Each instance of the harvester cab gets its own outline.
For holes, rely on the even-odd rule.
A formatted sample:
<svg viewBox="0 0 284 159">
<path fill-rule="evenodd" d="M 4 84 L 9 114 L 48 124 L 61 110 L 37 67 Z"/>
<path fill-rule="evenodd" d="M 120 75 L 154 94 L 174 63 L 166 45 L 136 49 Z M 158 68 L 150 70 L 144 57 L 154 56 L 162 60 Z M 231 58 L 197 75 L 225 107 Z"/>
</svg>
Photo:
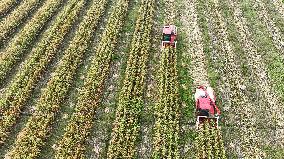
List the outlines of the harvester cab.
<svg viewBox="0 0 284 159">
<path fill-rule="evenodd" d="M 195 96 L 196 108 L 196 125 L 197 129 L 198 129 L 200 125 L 206 121 L 211 122 L 213 122 L 216 127 L 218 128 L 219 126 L 219 121 L 221 113 L 217 106 L 216 105 L 216 97 L 212 88 L 211 87 L 199 86 L 196 90 Z"/>
<path fill-rule="evenodd" d="M 163 33 L 162 48 L 164 48 L 168 46 L 170 46 L 176 48 L 177 40 L 176 42 L 177 32 L 177 27 L 174 25 L 167 25 L 163 27 Z"/>
</svg>

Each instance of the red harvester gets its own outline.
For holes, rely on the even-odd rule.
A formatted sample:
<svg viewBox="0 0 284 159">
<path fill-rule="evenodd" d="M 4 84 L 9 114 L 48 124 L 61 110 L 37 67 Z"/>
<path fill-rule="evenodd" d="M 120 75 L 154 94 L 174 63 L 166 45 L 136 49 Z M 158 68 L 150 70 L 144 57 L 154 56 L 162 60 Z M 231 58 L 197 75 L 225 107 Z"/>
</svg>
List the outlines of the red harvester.
<svg viewBox="0 0 284 159">
<path fill-rule="evenodd" d="M 167 25 L 163 27 L 163 33 L 162 48 L 164 48 L 168 46 L 172 46 L 172 47 L 176 48 L 177 40 L 176 42 L 177 32 L 177 27 L 174 25 Z"/>
<path fill-rule="evenodd" d="M 196 127 L 199 128 L 199 125 L 203 123 L 205 121 L 213 121 L 215 126 L 219 127 L 219 120 L 221 113 L 217 106 L 216 105 L 216 97 L 212 88 L 211 87 L 199 86 L 197 90 L 196 88 L 195 98 L 196 104 L 196 118 L 197 116 L 196 123 Z"/>
</svg>

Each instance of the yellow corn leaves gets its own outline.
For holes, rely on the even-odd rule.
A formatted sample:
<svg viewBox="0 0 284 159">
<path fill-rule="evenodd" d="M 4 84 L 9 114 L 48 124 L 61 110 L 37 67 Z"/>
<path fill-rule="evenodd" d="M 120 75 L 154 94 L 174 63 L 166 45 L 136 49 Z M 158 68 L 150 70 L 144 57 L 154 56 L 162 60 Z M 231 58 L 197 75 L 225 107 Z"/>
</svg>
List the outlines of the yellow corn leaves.
<svg viewBox="0 0 284 159">
<path fill-rule="evenodd" d="M 59 64 L 53 75 L 49 81 L 41 96 L 39 101 L 36 106 L 36 110 L 31 118 L 29 119 L 27 124 L 21 132 L 20 131 L 21 136 L 18 136 L 14 147 L 10 153 L 10 156 L 17 157 L 17 156 L 24 157 L 33 157 L 33 154 L 38 154 L 40 150 L 40 146 L 44 145 L 44 140 L 47 136 L 48 131 L 50 127 L 54 120 L 56 112 L 58 112 L 61 103 L 64 99 L 67 93 L 68 89 L 71 85 L 73 78 L 87 48 L 91 38 L 95 30 L 94 30 L 103 12 L 107 1 L 105 0 L 101 0 L 93 3 L 91 7 L 83 18 L 83 21 L 80 23 L 74 38 L 72 40 L 68 48 L 64 53 L 64 55 Z"/>
<path fill-rule="evenodd" d="M 4 19 L 0 22 L 0 41 L 1 43 L 4 39 L 5 41 L 6 36 L 11 32 L 19 25 L 20 25 L 23 19 L 28 16 L 29 11 L 33 9 L 38 5 L 39 5 L 40 1 L 41 0 L 24 0 L 19 7 L 18 7 L 10 14 Z"/>
<path fill-rule="evenodd" d="M 11 41 L 3 52 L 0 52 L 0 81 L 2 81 L 6 76 L 8 72 L 12 69 L 14 64 L 20 59 L 19 57 L 24 53 L 33 42 L 37 35 L 41 30 L 45 24 L 59 8 L 63 0 L 47 0 L 43 6 L 37 11 L 33 17 L 24 27 Z"/>
<path fill-rule="evenodd" d="M 85 146 L 84 144 L 92 128 L 95 111 L 99 104 L 105 80 L 108 76 L 111 59 L 117 41 L 118 35 L 122 27 L 128 8 L 128 0 L 118 0 L 116 4 L 113 9 L 112 13 L 108 21 L 107 26 L 102 36 L 102 38 L 99 44 L 94 57 L 92 61 L 82 88 L 79 97 L 75 112 L 72 116 L 66 128 L 62 139 L 58 143 L 58 147 L 56 150 L 55 158 L 80 158 L 84 157 Z"/>
<path fill-rule="evenodd" d="M 21 71 L 17 73 L 11 83 L 7 87 L 0 100 L 0 105 L 1 115 L 3 116 L 0 120 L 0 142 L 4 142 L 6 138 L 10 128 L 15 124 L 16 120 L 20 114 L 21 109 L 25 106 L 26 101 L 29 99 L 32 92 L 35 86 L 39 80 L 41 76 L 43 71 L 51 60 L 58 50 L 61 42 L 63 41 L 65 36 L 71 28 L 72 24 L 76 19 L 80 11 L 84 4 L 84 0 L 72 0 L 64 9 L 59 17 L 55 21 L 54 25 L 50 29 L 45 32 L 44 37 L 34 49 L 32 50 L 31 55 L 21 66 Z M 57 30 L 61 30 L 61 32 L 57 32 Z"/>
<path fill-rule="evenodd" d="M 108 158 L 117 158 L 118 156 L 124 158 L 134 158 L 136 150 L 136 142 L 138 137 L 139 127 L 140 129 L 138 120 L 144 103 L 143 99 L 143 95 L 146 75 L 146 64 L 148 60 L 152 26 L 153 24 L 153 14 L 155 5 L 153 0 L 142 0 L 140 5 L 138 18 L 136 22 L 136 25 L 132 40 L 131 45 L 125 76 L 122 89 L 120 93 L 118 104 L 116 112 L 116 118 L 113 124 L 113 131 L 112 131 L 110 143 L 107 154 Z"/>
</svg>

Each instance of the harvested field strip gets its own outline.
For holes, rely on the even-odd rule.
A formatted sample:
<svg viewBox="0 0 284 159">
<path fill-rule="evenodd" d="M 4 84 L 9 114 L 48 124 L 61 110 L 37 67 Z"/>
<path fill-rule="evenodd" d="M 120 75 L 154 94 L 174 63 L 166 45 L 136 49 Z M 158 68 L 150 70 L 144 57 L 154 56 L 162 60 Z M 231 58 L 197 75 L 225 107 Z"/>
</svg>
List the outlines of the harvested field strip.
<svg viewBox="0 0 284 159">
<path fill-rule="evenodd" d="M 123 86 L 119 96 L 118 105 L 116 112 L 116 118 L 113 124 L 113 131 L 112 131 L 110 143 L 108 151 L 108 158 L 127 157 L 134 158 L 136 154 L 136 144 L 139 132 L 139 120 L 142 108 L 144 104 L 143 97 L 147 67 L 146 66 L 148 59 L 150 45 L 151 33 L 153 22 L 153 14 L 155 5 L 153 0 L 142 0 L 139 10 L 139 16 L 136 22 L 136 26 L 131 44 L 131 48 L 129 57 L 127 62 L 127 66 L 123 83 Z"/>
<path fill-rule="evenodd" d="M 198 135 L 197 136 L 195 142 L 196 155 L 195 157 L 200 159 L 211 158 L 226 159 L 225 151 L 222 139 L 221 130 L 216 128 L 215 125 L 216 127 L 215 123 L 205 122 L 200 127 L 197 132 Z"/>
<path fill-rule="evenodd" d="M 221 79 L 224 83 L 219 86 L 222 91 L 225 91 L 224 94 L 229 92 L 229 100 L 228 98 L 230 104 L 226 105 L 227 113 L 226 111 L 227 120 L 234 125 L 238 125 L 240 128 L 241 137 L 239 143 L 233 143 L 236 144 L 241 144 L 241 148 L 242 154 L 238 154 L 244 157 L 252 158 L 256 157 L 260 157 L 261 152 L 258 146 L 259 144 L 255 128 L 255 120 L 252 112 L 255 112 L 255 108 L 250 101 L 248 96 L 241 90 L 245 85 L 246 80 L 242 77 L 242 73 L 240 69 L 240 64 L 237 56 L 234 54 L 232 46 L 228 39 L 228 33 L 225 26 L 224 19 L 221 15 L 219 11 L 220 7 L 217 1 L 207 3 L 207 5 L 209 12 L 210 21 L 212 22 L 212 28 L 211 33 L 213 45 L 213 53 L 215 61 L 217 65 L 216 70 L 221 71 Z M 223 60 L 225 57 L 226 61 Z"/>
<path fill-rule="evenodd" d="M 277 48 L 275 46 L 272 39 L 270 37 L 270 33 L 267 29 L 266 27 L 261 20 L 256 17 L 258 17 L 258 13 L 253 8 L 251 3 L 249 2 L 242 2 L 240 7 L 241 8 L 243 12 L 243 16 L 247 19 L 249 31 L 251 32 L 252 37 L 252 41 L 255 43 L 257 50 L 264 60 L 268 72 L 268 76 L 271 80 L 271 84 L 276 92 L 276 95 L 281 99 L 280 103 L 282 103 L 283 103 L 284 99 L 284 87 L 283 83 L 284 77 L 284 61 L 283 56 L 279 53 Z M 283 112 L 283 108 L 279 103 L 276 105 L 279 105 L 278 109 L 275 113 L 274 115 L 276 118 L 277 126 L 276 124 L 276 130 L 277 138 L 282 138 L 282 141 L 276 142 L 280 144 L 283 140 L 283 123 L 281 123 L 277 122 L 278 121 L 283 121 L 283 115 L 280 113 Z"/>
<path fill-rule="evenodd" d="M 109 69 L 117 39 L 123 25 L 128 8 L 129 1 L 125 0 L 118 0 L 113 9 L 112 8 L 112 13 L 109 19 L 101 40 L 99 44 L 96 52 L 86 76 L 84 83 L 81 89 L 81 92 L 78 98 L 78 102 L 75 111 L 65 129 L 65 132 L 62 139 L 58 142 L 56 152 L 55 158 L 67 158 L 72 157 L 77 158 L 81 158 L 85 156 L 85 150 L 86 148 L 85 143 L 93 126 L 93 122 L 96 108 L 100 105 L 100 102 L 105 81 L 109 73 Z"/>
<path fill-rule="evenodd" d="M 282 15 L 277 11 L 276 7 L 271 0 L 262 0 L 262 1 L 266 8 L 266 10 L 270 19 L 275 23 L 275 25 L 279 30 L 282 35 L 284 34 L 284 15 Z"/>
<path fill-rule="evenodd" d="M 276 91 L 277 95 L 281 98 L 281 102 L 284 102 L 284 85 L 282 84 L 284 79 L 284 58 L 283 53 L 282 55 L 274 44 L 273 46 L 273 41 L 270 37 L 269 35 L 270 33 L 260 19 L 256 18 L 258 17 L 258 13 L 250 7 L 254 4 L 250 3 L 246 3 L 244 2 L 240 4 L 243 12 L 244 17 L 247 19 L 249 31 L 250 31 L 252 36 L 252 40 L 255 44 L 257 48 L 257 50 L 265 60 L 265 62 L 268 72 L 268 76 L 271 78 L 273 87 Z"/>
<path fill-rule="evenodd" d="M 195 145 L 194 149 L 196 158 L 220 158 L 225 159 L 226 157 L 225 150 L 220 129 L 215 128 L 215 127 L 214 123 L 206 123 L 200 127 L 199 128 L 197 132 L 197 136 L 195 139 Z M 203 67 L 203 69 L 198 71 L 194 72 L 198 67 L 202 68 L 202 64 L 199 63 L 201 63 L 205 64 L 206 62 L 205 57 L 206 57 L 203 51 L 203 49 L 207 49 L 201 45 L 202 43 L 202 38 L 200 37 L 198 39 L 194 38 L 190 38 L 194 40 L 189 43 L 194 47 L 199 48 L 199 50 L 195 50 L 190 50 L 192 55 L 192 69 L 193 79 L 198 78 L 198 76 L 202 76 L 201 80 L 208 80 L 201 83 L 196 83 L 195 87 L 196 87 L 201 84 L 209 84 L 208 76 L 207 75 L 207 69 Z M 196 36 L 201 36 L 201 32 L 198 30 L 197 18 L 198 18 L 195 12 L 195 6 L 197 3 L 195 0 L 190 6 L 192 7 L 191 12 L 190 11 L 191 15 L 190 19 L 196 20 L 190 23 L 195 23 L 195 25 L 191 24 L 187 25 L 192 27 L 191 32 L 188 32 L 191 34 Z M 202 53 L 200 54 L 196 54 L 199 52 L 198 51 Z M 199 75 L 200 72 L 204 72 L 202 73 Z M 202 46 L 197 46 L 195 45 L 200 45 Z M 211 80 L 210 82 L 213 83 Z M 193 75 L 196 74 L 196 76 Z"/>
<path fill-rule="evenodd" d="M 166 48 L 162 51 L 160 60 L 159 77 L 158 86 L 159 84 L 159 92 L 158 94 L 159 98 L 156 104 L 155 109 L 155 123 L 154 130 L 155 132 L 153 142 L 153 151 L 152 158 L 180 158 L 179 145 L 178 147 L 179 137 L 179 130 L 180 106 L 178 92 L 177 67 L 177 55 L 175 49 L 171 48 Z"/>
<path fill-rule="evenodd" d="M 274 5 L 277 11 L 279 12 L 283 19 L 284 19 L 284 6 L 283 1 L 279 0 L 272 0 L 272 2 Z"/>
<path fill-rule="evenodd" d="M 204 3 L 206 2 L 204 1 L 196 1 L 196 9 L 198 13 L 197 14 L 197 19 L 199 27 L 200 27 L 203 45 L 203 51 L 205 54 L 207 58 L 208 70 L 208 77 L 210 81 L 211 86 L 214 87 L 217 92 L 218 96 L 217 99 L 222 99 L 223 102 L 227 102 L 227 104 L 222 103 L 227 106 L 229 98 L 225 96 L 227 95 L 222 90 L 218 90 L 220 89 L 220 86 L 223 82 L 219 79 L 221 79 L 222 70 L 218 69 L 223 67 L 222 63 L 217 63 L 217 61 L 216 57 L 218 57 L 216 54 L 216 50 L 214 50 L 214 48 L 212 44 L 214 40 L 212 39 L 217 40 L 213 38 L 212 25 L 213 20 L 209 19 L 209 17 L 212 18 L 212 16 L 208 14 L 209 10 L 208 9 L 208 5 Z M 201 152 L 202 152 L 202 155 L 206 156 L 206 151 L 203 152 L 198 149 L 206 150 L 204 149 L 204 144 L 197 144 L 199 143 L 203 143 L 202 132 L 200 135 L 198 132 L 203 131 L 205 130 L 200 129 L 197 133 L 198 137 L 196 138 L 195 142 L 196 147 L 193 151 L 197 154 Z M 218 135 L 220 137 L 217 143 L 221 152 L 224 153 L 225 148 L 222 146 L 224 142 L 220 140 L 222 137 L 221 130 L 216 130 L 218 131 L 213 133 Z M 220 102 L 217 101 L 217 104 L 221 106 Z M 228 147 L 227 146 L 226 151 L 228 153 Z M 214 136 L 215 139 L 218 139 L 218 137 Z"/>
<path fill-rule="evenodd" d="M 177 27 L 179 27 L 179 36 L 177 49 L 178 59 L 177 58 L 179 74 L 180 94 L 182 102 L 181 106 L 182 113 L 180 122 L 181 128 L 181 136 L 180 140 L 181 150 L 181 155 L 184 158 L 190 158 L 195 155 L 194 148 L 194 142 L 196 134 L 195 121 L 195 117 L 194 113 L 195 109 L 195 103 L 192 94 L 194 94 L 195 88 L 200 85 L 208 85 L 209 83 L 206 64 L 207 62 L 205 54 L 203 50 L 202 33 L 197 23 L 198 17 L 196 10 L 196 0 L 189 0 L 191 1 L 182 0 L 180 3 L 180 7 L 178 7 L 180 11 L 180 21 L 182 25 Z"/>
<path fill-rule="evenodd" d="M 189 45 L 190 45 L 187 51 L 190 57 L 191 61 L 191 68 L 190 72 L 193 79 L 193 83 L 195 87 L 199 86 L 200 85 L 208 85 L 209 81 L 207 73 L 206 63 L 206 59 L 205 55 L 203 51 L 203 47 L 201 33 L 197 23 L 197 16 L 195 7 L 196 3 L 196 0 L 190 0 L 185 4 L 183 5 L 187 7 L 185 10 L 188 12 L 184 13 L 187 16 L 183 18 L 183 22 L 186 27 L 185 29 L 187 34 L 186 34 L 188 38 L 187 39 Z"/>
<path fill-rule="evenodd" d="M 236 24 L 239 34 L 239 39 L 244 50 L 246 54 L 246 59 L 251 70 L 253 77 L 253 83 L 254 83 L 259 96 L 260 97 L 258 101 L 259 103 L 259 113 L 263 114 L 263 118 L 259 120 L 257 126 L 262 126 L 265 122 L 265 125 L 270 127 L 264 127 L 271 129 L 270 131 L 275 132 L 271 131 L 276 128 L 276 122 L 283 123 L 284 121 L 277 117 L 275 113 L 280 109 L 280 100 L 275 93 L 270 80 L 268 76 L 268 71 L 264 62 L 262 55 L 258 52 L 256 47 L 252 40 L 252 35 L 248 28 L 248 24 L 246 19 L 243 15 L 239 5 L 234 1 L 230 0 L 230 7 L 232 11 L 233 9 L 234 23 Z M 270 135 L 271 138 L 274 135 Z M 280 139 L 276 139 L 277 142 Z M 262 137 L 263 139 L 266 137 Z M 269 125 L 266 124 L 269 123 Z"/>
<path fill-rule="evenodd" d="M 32 10 L 36 9 L 39 4 L 40 4 L 40 0 L 24 0 L 17 8 L 0 22 L 0 27 L 1 25 L 0 32 L 0 45 L 2 45 L 3 41 L 5 41 L 6 38 L 10 36 L 7 36 L 17 28 L 29 14 Z"/>
<path fill-rule="evenodd" d="M 6 14 L 8 11 L 9 10 L 15 5 L 18 3 L 18 0 L 2 0 L 0 3 L 0 17 Z"/>
<path fill-rule="evenodd" d="M 193 0 L 183 5 L 187 7 L 187 12 L 185 13 L 183 22 L 185 27 L 185 31 L 187 34 L 188 39 L 187 40 L 189 45 L 188 50 L 185 50 L 190 58 L 190 62 L 191 66 L 187 68 L 191 71 L 190 72 L 193 80 L 193 88 L 192 89 L 200 85 L 208 85 L 209 83 L 208 75 L 207 73 L 208 71 L 206 67 L 207 62 L 204 50 L 205 48 L 202 43 L 203 43 L 202 38 L 202 34 L 200 29 L 197 23 L 199 17 L 196 12 L 196 7 L 197 1 Z M 210 130 L 210 133 L 202 137 L 202 132 L 206 131 L 206 127 L 201 127 L 199 131 L 196 132 L 197 136 L 196 139 L 193 130 L 187 134 L 192 138 L 195 138 L 195 142 L 200 144 L 195 144 L 195 149 L 192 142 L 193 141 L 186 143 L 190 145 L 184 145 L 183 150 L 185 154 L 189 157 L 195 156 L 196 158 L 208 157 L 210 156 L 214 158 L 226 158 L 225 153 L 224 147 L 221 134 L 219 136 L 217 135 L 221 130 L 215 129 Z M 211 146 L 206 144 L 202 142 L 207 135 L 211 138 L 217 140 L 214 142 L 212 142 Z M 193 115 L 193 109 L 195 108 L 193 100 L 191 98 L 191 112 Z M 185 127 L 187 126 L 182 126 Z M 191 128 L 186 128 L 189 129 Z M 205 148 L 207 149 L 202 149 Z"/>
<path fill-rule="evenodd" d="M 20 133 L 13 148 L 12 149 L 9 154 L 12 158 L 32 158 L 37 156 L 40 152 L 40 148 L 44 143 L 44 139 L 47 137 L 48 131 L 45 130 L 50 130 L 50 126 L 53 122 L 55 116 L 60 108 L 60 105 L 64 99 L 72 83 L 73 78 L 75 74 L 79 64 L 85 53 L 95 28 L 101 15 L 102 15 L 107 1 L 105 0 L 95 1 L 84 17 L 82 22 L 80 23 L 74 38 L 72 40 L 68 48 L 65 52 L 63 57 L 52 76 L 42 94 L 35 108 L 36 109 L 32 117 L 28 121 L 25 127 Z"/>
<path fill-rule="evenodd" d="M 266 6 L 265 5 L 262 1 L 263 0 L 253 0 L 253 4 L 252 6 L 257 12 L 259 16 L 257 17 L 263 22 L 264 22 L 271 35 L 268 37 L 271 37 L 273 40 L 275 46 L 282 55 L 283 58 L 284 56 L 284 39 L 283 32 L 282 34 L 277 26 L 276 26 L 274 21 L 272 21 L 270 16 L 268 15 Z"/>
<path fill-rule="evenodd" d="M 69 31 L 76 20 L 77 16 L 84 5 L 84 0 L 73 0 L 66 6 L 56 20 L 53 26 L 45 32 L 45 36 L 32 51 L 30 56 L 21 66 L 21 71 L 17 73 L 13 80 L 4 91 L 0 100 L 0 112 L 3 117 L 0 120 L 0 143 L 3 143 L 9 133 L 9 129 L 15 124 L 16 120 L 21 113 L 21 109 L 25 106 L 26 101 L 30 98 L 34 88 L 39 80 L 46 67 L 56 54 L 60 47 L 61 42 L 63 41 L 65 36 Z M 57 31 L 60 30 L 60 32 Z"/>
<path fill-rule="evenodd" d="M 21 60 L 21 58 L 20 58 L 27 50 L 32 44 L 36 37 L 40 32 L 49 19 L 50 19 L 59 8 L 62 3 L 63 0 L 47 0 L 43 6 L 37 11 L 33 17 L 24 27 L 10 42 L 5 50 L 0 53 L 0 81 L 1 81 L 6 77 L 7 73 L 13 69 L 14 64 Z"/>
<path fill-rule="evenodd" d="M 241 22 L 243 22 L 240 10 L 235 10 L 238 8 L 231 4 L 233 2 L 223 1 L 219 1 L 222 8 L 222 13 L 226 21 L 228 33 L 228 37 L 232 44 L 234 53 L 239 57 L 238 59 L 240 62 L 241 70 L 245 84 L 242 90 L 249 98 L 254 108 L 256 108 L 254 113 L 251 115 L 257 120 L 253 123 L 255 128 L 259 145 L 259 148 L 263 149 L 265 147 L 272 147 L 272 143 L 274 139 L 275 133 L 275 117 L 273 111 L 272 105 L 268 105 L 276 99 L 272 99 L 273 94 L 273 90 L 268 90 L 267 84 L 264 91 L 263 87 L 267 81 L 262 80 L 268 80 L 267 76 L 267 72 L 259 71 L 265 67 L 264 62 L 261 68 L 261 63 L 263 59 L 255 49 L 250 37 L 248 37 L 250 33 L 243 30 L 248 27 Z M 225 136 L 226 136 L 225 140 L 228 148 L 229 148 L 227 152 L 230 152 L 231 147 L 236 149 L 233 151 L 238 151 L 237 146 L 238 142 L 234 143 L 237 145 L 230 144 L 234 140 L 239 139 L 239 135 L 238 131 L 233 131 L 236 129 L 234 125 L 226 122 L 226 126 L 223 130 Z M 268 101 L 264 92 L 271 93 Z M 227 135 L 228 132 L 234 132 Z M 258 116 L 262 113 L 261 117 Z"/>
</svg>

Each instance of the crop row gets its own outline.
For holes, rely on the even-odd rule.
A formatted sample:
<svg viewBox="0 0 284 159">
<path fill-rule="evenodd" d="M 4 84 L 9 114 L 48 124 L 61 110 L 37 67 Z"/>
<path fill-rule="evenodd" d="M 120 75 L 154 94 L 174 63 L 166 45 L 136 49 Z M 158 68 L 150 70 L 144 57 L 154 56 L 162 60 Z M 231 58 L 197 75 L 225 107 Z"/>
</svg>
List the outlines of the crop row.
<svg viewBox="0 0 284 159">
<path fill-rule="evenodd" d="M 177 67 L 177 54 L 174 48 L 169 47 L 164 49 L 161 53 L 160 64 L 159 68 L 158 87 L 159 91 L 158 96 L 159 98 L 155 106 L 155 120 L 153 146 L 153 151 L 152 158 L 179 158 L 179 134 L 180 128 L 179 130 L 180 107 L 178 90 Z"/>
<path fill-rule="evenodd" d="M 221 80 L 225 83 L 220 85 L 219 84 L 220 90 L 227 92 L 221 92 L 224 94 L 228 94 L 228 100 L 231 101 L 227 103 L 226 107 L 231 107 L 229 111 L 225 113 L 228 115 L 228 122 L 230 122 L 234 125 L 241 125 L 241 130 L 239 130 L 241 134 L 241 145 L 243 153 L 246 157 L 251 157 L 260 156 L 261 152 L 258 146 L 259 140 L 256 136 L 255 123 L 255 116 L 253 116 L 253 112 L 255 112 L 257 108 L 253 105 L 253 101 L 249 99 L 251 98 L 241 89 L 246 89 L 246 80 L 243 76 L 238 58 L 233 51 L 233 47 L 229 40 L 229 34 L 227 30 L 226 26 L 224 22 L 224 18 L 220 13 L 220 5 L 215 1 L 210 1 L 206 4 L 209 10 L 209 15 L 212 28 L 211 33 L 215 38 L 215 40 L 212 40 L 213 44 L 213 50 L 216 68 L 220 73 L 222 75 Z"/>
<path fill-rule="evenodd" d="M 68 49 L 66 50 L 62 59 L 59 63 L 56 69 L 48 83 L 35 107 L 35 111 L 18 137 L 16 141 L 14 146 L 9 154 L 10 157 L 15 158 L 33 158 L 40 152 L 40 148 L 44 143 L 44 139 L 46 139 L 48 132 L 47 130 L 51 129 L 50 125 L 54 122 L 55 116 L 60 108 L 60 106 L 66 95 L 72 83 L 74 76 L 83 56 L 86 51 L 91 38 L 94 33 L 96 25 L 98 24 L 99 19 L 103 13 L 107 0 L 102 0 L 100 1 L 95 1 L 92 5 L 90 9 L 84 17 L 84 20 L 80 23 L 75 36 L 70 43 Z"/>
<path fill-rule="evenodd" d="M 18 1 L 16 0 L 2 0 L 0 4 L 0 17 L 4 15 L 5 15 L 6 12 L 11 8 L 12 8 L 12 6 L 16 4 Z"/>
<path fill-rule="evenodd" d="M 30 47 L 34 40 L 41 30 L 45 24 L 53 15 L 59 8 L 63 0 L 47 0 L 43 7 L 42 7 L 37 11 L 33 17 L 24 27 L 19 33 L 15 35 L 15 36 L 8 45 L 6 49 L 0 53 L 0 81 L 1 81 L 5 78 L 6 74 L 10 71 L 15 63 L 20 60 L 21 55 L 24 54 L 26 50 Z"/>
<path fill-rule="evenodd" d="M 105 81 L 108 76 L 112 57 L 118 38 L 118 36 L 122 28 L 128 8 L 129 0 L 119 0 L 114 6 L 106 27 L 102 35 L 102 38 L 98 45 L 94 58 L 93 58 L 88 71 L 79 95 L 77 105 L 73 114 L 70 120 L 65 129 L 65 132 L 62 139 L 57 143 L 56 153 L 55 158 L 80 158 L 84 157 L 85 147 L 86 141 L 93 125 L 93 122 L 96 109 L 100 104 L 100 101 Z"/>
<path fill-rule="evenodd" d="M 205 121 L 204 123 L 200 125 L 198 130 L 197 132 L 197 136 L 195 140 L 195 144 L 196 158 L 209 158 L 207 159 L 213 158 L 224 159 L 226 158 L 223 141 L 222 138 L 220 129 L 216 128 L 216 124 L 213 122 Z"/>
<path fill-rule="evenodd" d="M 37 46 L 32 50 L 31 55 L 21 66 L 20 70 L 15 76 L 11 83 L 7 87 L 0 100 L 0 111 L 1 115 L 0 124 L 0 142 L 4 141 L 9 133 L 9 129 L 15 124 L 16 120 L 20 114 L 23 107 L 32 94 L 33 90 L 40 78 L 49 63 L 57 53 L 64 38 L 71 28 L 73 23 L 75 22 L 81 9 L 84 5 L 84 0 L 72 0 L 63 10 L 60 15 L 56 19 L 54 24 L 51 28 L 46 31 L 43 38 Z"/>
<path fill-rule="evenodd" d="M 34 9 L 39 5 L 40 1 L 41 0 L 24 0 L 20 5 L 19 7 L 18 7 L 11 13 L 0 22 L 0 27 L 1 25 L 0 32 L 0 44 L 6 39 L 8 34 L 10 33 L 18 26 L 22 23 L 23 19 L 27 17 L 30 11 Z"/>
<path fill-rule="evenodd" d="M 130 50 L 129 57 L 127 63 L 122 89 L 119 96 L 116 113 L 116 118 L 113 124 L 113 130 L 111 136 L 110 144 L 108 150 L 107 158 L 115 158 L 119 156 L 123 158 L 125 157 L 134 158 L 136 150 L 136 143 L 139 131 L 139 120 L 140 114 L 144 104 L 143 97 L 147 67 L 146 66 L 148 59 L 150 45 L 152 25 L 153 25 L 154 0 L 142 0 L 140 5 L 138 19 L 137 19 Z"/>
</svg>

